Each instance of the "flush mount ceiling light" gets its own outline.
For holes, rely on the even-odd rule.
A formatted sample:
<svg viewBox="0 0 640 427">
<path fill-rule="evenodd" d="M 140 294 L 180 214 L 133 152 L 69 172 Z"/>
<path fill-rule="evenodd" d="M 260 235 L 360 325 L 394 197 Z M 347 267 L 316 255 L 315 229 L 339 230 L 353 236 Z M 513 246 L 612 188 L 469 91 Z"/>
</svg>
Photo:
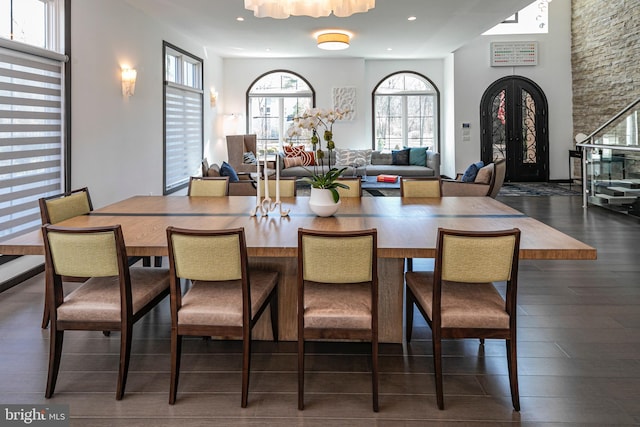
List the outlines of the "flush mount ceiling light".
<svg viewBox="0 0 640 427">
<path fill-rule="evenodd" d="M 355 13 L 360 13 L 365 12 L 375 7 L 375 0 L 316 0 L 312 1 L 306 0 L 245 0 L 245 9 L 253 11 L 255 16 L 260 18 L 267 17 L 278 19 L 285 19 L 292 15 L 297 16 L 308 16 L 316 18 L 329 16 L 332 12 L 337 17 L 347 17 Z"/>
<path fill-rule="evenodd" d="M 351 34 L 344 32 L 340 31 L 331 30 L 314 34 L 317 40 L 317 44 L 318 48 L 325 50 L 340 50 L 347 49 L 349 46 L 350 38 Z"/>
</svg>

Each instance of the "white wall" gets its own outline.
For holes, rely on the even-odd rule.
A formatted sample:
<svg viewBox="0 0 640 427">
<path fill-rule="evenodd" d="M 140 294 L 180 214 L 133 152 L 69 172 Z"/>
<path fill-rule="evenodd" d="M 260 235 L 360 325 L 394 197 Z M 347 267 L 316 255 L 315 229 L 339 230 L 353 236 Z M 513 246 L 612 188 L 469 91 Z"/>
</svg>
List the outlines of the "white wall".
<svg viewBox="0 0 640 427">
<path fill-rule="evenodd" d="M 480 160 L 480 101 L 485 90 L 495 81 L 506 76 L 515 75 L 527 77 L 537 83 L 546 95 L 548 101 L 550 180 L 569 179 L 568 160 L 568 151 L 572 146 L 572 98 L 571 53 L 571 4 L 567 1 L 558 1 L 549 3 L 550 29 L 549 34 L 500 36 L 481 36 L 454 52 L 455 110 L 455 170 L 461 172 L 471 163 Z M 531 41 L 538 41 L 539 46 L 538 65 L 526 67 L 490 67 L 490 42 L 495 41 Z M 462 126 L 465 122 L 471 124 L 471 138 L 469 142 L 462 142 Z"/>
<path fill-rule="evenodd" d="M 209 57 L 203 48 L 176 33 L 120 0 L 83 0 L 72 2 L 72 38 L 71 55 L 72 75 L 71 188 L 89 186 L 95 208 L 135 195 L 162 194 L 163 178 L 162 42 L 165 40 L 205 60 L 205 120 L 204 129 L 205 143 L 210 145 L 211 135 L 216 135 L 216 110 L 209 107 L 209 87 L 222 88 L 220 58 Z M 137 81 L 134 96 L 125 99 L 121 93 L 120 68 L 126 65 L 137 69 Z"/>
</svg>

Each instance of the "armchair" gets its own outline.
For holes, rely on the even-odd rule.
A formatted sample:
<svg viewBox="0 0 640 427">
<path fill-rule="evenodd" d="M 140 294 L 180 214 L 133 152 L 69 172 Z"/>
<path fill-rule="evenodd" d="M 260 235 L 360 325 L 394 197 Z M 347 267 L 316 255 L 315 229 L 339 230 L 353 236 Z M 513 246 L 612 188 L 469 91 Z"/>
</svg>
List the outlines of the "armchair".
<svg viewBox="0 0 640 427">
<path fill-rule="evenodd" d="M 506 162 L 502 159 L 481 168 L 474 182 L 462 182 L 460 179 L 462 174 L 458 174 L 455 180 L 447 179 L 442 179 L 442 196 L 487 196 L 495 198 L 504 182 L 506 170 Z"/>
<path fill-rule="evenodd" d="M 228 162 L 238 173 L 247 172 L 247 173 L 256 172 L 256 165 L 244 163 L 244 153 L 251 152 L 257 157 L 257 152 L 256 148 L 257 144 L 257 136 L 254 134 L 247 134 L 245 135 L 227 135 L 226 137 L 228 156 Z"/>
</svg>

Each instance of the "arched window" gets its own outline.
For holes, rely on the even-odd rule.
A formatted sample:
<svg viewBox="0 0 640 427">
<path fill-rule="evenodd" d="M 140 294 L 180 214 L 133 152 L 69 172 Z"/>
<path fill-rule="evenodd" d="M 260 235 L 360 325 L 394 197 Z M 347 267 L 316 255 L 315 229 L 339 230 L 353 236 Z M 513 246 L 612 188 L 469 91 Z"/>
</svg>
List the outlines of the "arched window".
<svg viewBox="0 0 640 427">
<path fill-rule="evenodd" d="M 439 131 L 438 127 L 439 91 L 431 81 L 422 75 L 411 72 L 401 72 L 388 76 L 380 82 L 373 92 L 374 138 L 373 148 L 379 150 L 393 150 L 405 147 L 421 147 L 426 146 L 430 150 L 439 151 Z"/>
<path fill-rule="evenodd" d="M 286 135 L 287 130 L 292 123 L 293 117 L 302 113 L 305 109 L 312 108 L 315 104 L 315 92 L 309 83 L 302 77 L 292 72 L 281 70 L 276 70 L 263 75 L 254 81 L 247 92 L 247 132 L 257 134 L 258 151 L 262 150 L 266 142 L 268 152 L 274 152 L 279 149 Z"/>
</svg>

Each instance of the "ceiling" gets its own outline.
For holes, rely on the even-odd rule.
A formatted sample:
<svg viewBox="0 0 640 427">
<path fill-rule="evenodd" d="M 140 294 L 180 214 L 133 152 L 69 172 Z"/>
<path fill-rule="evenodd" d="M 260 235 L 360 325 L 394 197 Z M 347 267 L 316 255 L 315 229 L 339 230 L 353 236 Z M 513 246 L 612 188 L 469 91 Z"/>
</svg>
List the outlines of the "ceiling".
<svg viewBox="0 0 640 427">
<path fill-rule="evenodd" d="M 380 59 L 417 59 L 442 58 L 532 2 L 532 0 L 376 0 L 375 9 L 345 18 L 327 17 L 323 18 L 291 17 L 287 19 L 257 18 L 249 11 L 244 8 L 244 0 L 124 0 L 129 4 L 200 43 L 207 51 L 223 58 L 321 58 L 326 57 Z M 353 33 L 350 48 L 342 51 L 324 51 L 317 48 L 313 33 L 323 29 L 343 29 Z M 415 16 L 417 20 L 407 21 L 408 16 Z M 237 21 L 237 17 L 243 17 L 244 21 Z"/>
</svg>

